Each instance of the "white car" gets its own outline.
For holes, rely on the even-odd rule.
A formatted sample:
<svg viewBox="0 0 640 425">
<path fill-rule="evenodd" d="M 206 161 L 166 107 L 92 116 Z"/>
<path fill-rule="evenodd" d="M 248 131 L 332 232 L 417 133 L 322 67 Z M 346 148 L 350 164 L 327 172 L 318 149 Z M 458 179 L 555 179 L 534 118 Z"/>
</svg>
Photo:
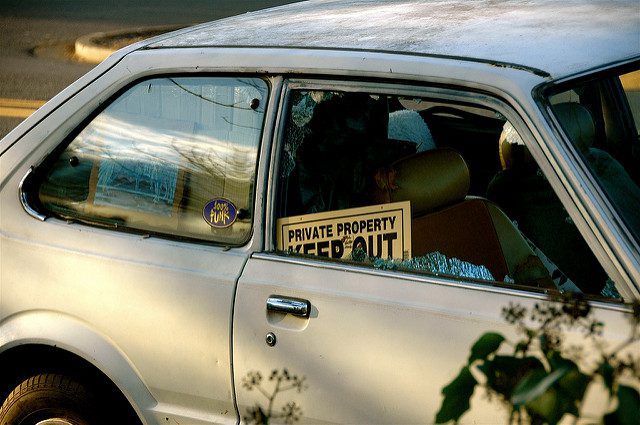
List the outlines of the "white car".
<svg viewBox="0 0 640 425">
<path fill-rule="evenodd" d="M 551 294 L 574 292 L 585 295 L 612 345 L 626 338 L 631 303 L 640 298 L 640 18 L 637 1 L 556 0 L 510 1 L 311 1 L 211 22 L 144 41 L 117 52 L 38 110 L 0 141 L 0 405 L 0 424 L 142 423 L 147 424 L 234 424 L 275 406 L 285 422 L 365 424 L 432 423 L 442 403 L 442 391 L 467 361 L 472 343 L 486 331 L 511 332 L 500 311 L 510 304 L 531 308 Z M 463 420 L 469 423 L 504 423 L 509 413 L 478 393 Z M 299 391 L 267 388 L 277 381 Z"/>
</svg>

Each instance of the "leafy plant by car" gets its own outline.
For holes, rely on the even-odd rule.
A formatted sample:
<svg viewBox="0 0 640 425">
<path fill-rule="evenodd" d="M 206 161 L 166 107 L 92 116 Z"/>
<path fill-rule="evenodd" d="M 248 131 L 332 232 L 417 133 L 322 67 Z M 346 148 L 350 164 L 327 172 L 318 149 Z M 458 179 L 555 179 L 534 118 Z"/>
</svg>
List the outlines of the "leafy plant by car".
<svg viewBox="0 0 640 425">
<path fill-rule="evenodd" d="M 602 336 L 605 324 L 594 318 L 589 304 L 579 297 L 572 295 L 563 297 L 560 302 L 552 301 L 537 304 L 530 310 L 518 304 L 511 304 L 501 311 L 505 321 L 516 328 L 519 338 L 513 342 L 497 332 L 486 332 L 472 345 L 468 360 L 454 380 L 442 389 L 443 401 L 435 419 L 436 423 L 458 422 L 470 408 L 470 400 L 476 388 L 483 388 L 491 399 L 503 404 L 510 410 L 508 424 L 555 425 L 566 415 L 579 419 L 590 384 L 603 383 L 608 392 L 611 410 L 603 413 L 603 424 L 636 425 L 640 412 L 640 358 L 632 348 L 637 346 L 640 339 L 640 304 L 634 304 L 630 333 L 627 339 L 613 349 L 607 347 Z M 584 345 L 570 346 L 564 342 L 568 330 L 575 330 L 584 338 Z M 593 353 L 597 353 L 595 363 L 589 360 L 594 358 Z"/>
</svg>

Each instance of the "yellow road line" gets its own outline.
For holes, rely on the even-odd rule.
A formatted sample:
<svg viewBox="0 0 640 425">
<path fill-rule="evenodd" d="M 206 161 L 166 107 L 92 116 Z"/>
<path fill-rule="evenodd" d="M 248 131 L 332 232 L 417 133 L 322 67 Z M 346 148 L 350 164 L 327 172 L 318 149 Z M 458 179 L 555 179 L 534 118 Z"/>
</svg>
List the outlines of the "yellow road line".
<svg viewBox="0 0 640 425">
<path fill-rule="evenodd" d="M 37 109 L 47 101 L 38 100 L 16 99 L 0 98 L 0 117 L 25 118 L 32 114 Z"/>
</svg>

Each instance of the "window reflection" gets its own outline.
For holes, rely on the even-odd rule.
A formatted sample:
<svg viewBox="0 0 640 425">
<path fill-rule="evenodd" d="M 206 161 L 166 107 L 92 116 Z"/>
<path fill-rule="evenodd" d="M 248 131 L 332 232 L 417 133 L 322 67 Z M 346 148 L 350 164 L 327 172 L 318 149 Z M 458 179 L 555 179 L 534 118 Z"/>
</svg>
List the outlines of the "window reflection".
<svg viewBox="0 0 640 425">
<path fill-rule="evenodd" d="M 258 145 L 262 129 L 267 88 L 263 80 L 216 78 L 170 78 L 148 80 L 134 86 L 110 105 L 79 133 L 57 159 L 41 185 L 40 198 L 45 207 L 66 217 L 148 231 L 208 239 L 226 243 L 238 244 L 245 241 L 249 234 Z M 238 216 L 231 226 L 221 229 L 213 227 L 203 217 L 204 208 L 211 199 L 224 199 Z"/>
</svg>

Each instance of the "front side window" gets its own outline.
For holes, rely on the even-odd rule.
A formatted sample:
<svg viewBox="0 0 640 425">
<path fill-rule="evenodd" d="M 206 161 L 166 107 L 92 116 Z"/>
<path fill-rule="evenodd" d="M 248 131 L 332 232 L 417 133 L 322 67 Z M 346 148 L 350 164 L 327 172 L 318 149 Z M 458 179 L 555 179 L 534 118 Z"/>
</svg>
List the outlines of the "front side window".
<svg viewBox="0 0 640 425">
<path fill-rule="evenodd" d="M 330 261 L 343 261 L 375 268 L 442 275 L 494 285 L 517 285 L 522 287 L 583 292 L 589 294 L 617 298 L 618 294 L 580 234 L 514 127 L 499 112 L 480 105 L 374 92 L 350 92 L 302 89 L 289 91 L 289 107 L 279 163 L 276 238 L 277 248 L 292 255 L 323 257 Z"/>
<path fill-rule="evenodd" d="M 619 73 L 609 73 L 584 81 L 567 84 L 552 92 L 548 99 L 552 110 L 569 139 L 636 239 L 640 241 L 640 142 L 638 130 L 640 126 L 640 71 L 626 71 Z"/>
<path fill-rule="evenodd" d="M 257 153 L 262 131 L 268 89 L 266 83 L 259 79 L 176 77 L 149 79 L 132 86 L 95 117 L 62 151 L 48 160 L 39 172 L 42 176 L 37 196 L 42 208 L 64 218 L 144 232 L 207 240 L 228 244 L 241 244 L 247 240 L 251 232 Z"/>
</svg>

